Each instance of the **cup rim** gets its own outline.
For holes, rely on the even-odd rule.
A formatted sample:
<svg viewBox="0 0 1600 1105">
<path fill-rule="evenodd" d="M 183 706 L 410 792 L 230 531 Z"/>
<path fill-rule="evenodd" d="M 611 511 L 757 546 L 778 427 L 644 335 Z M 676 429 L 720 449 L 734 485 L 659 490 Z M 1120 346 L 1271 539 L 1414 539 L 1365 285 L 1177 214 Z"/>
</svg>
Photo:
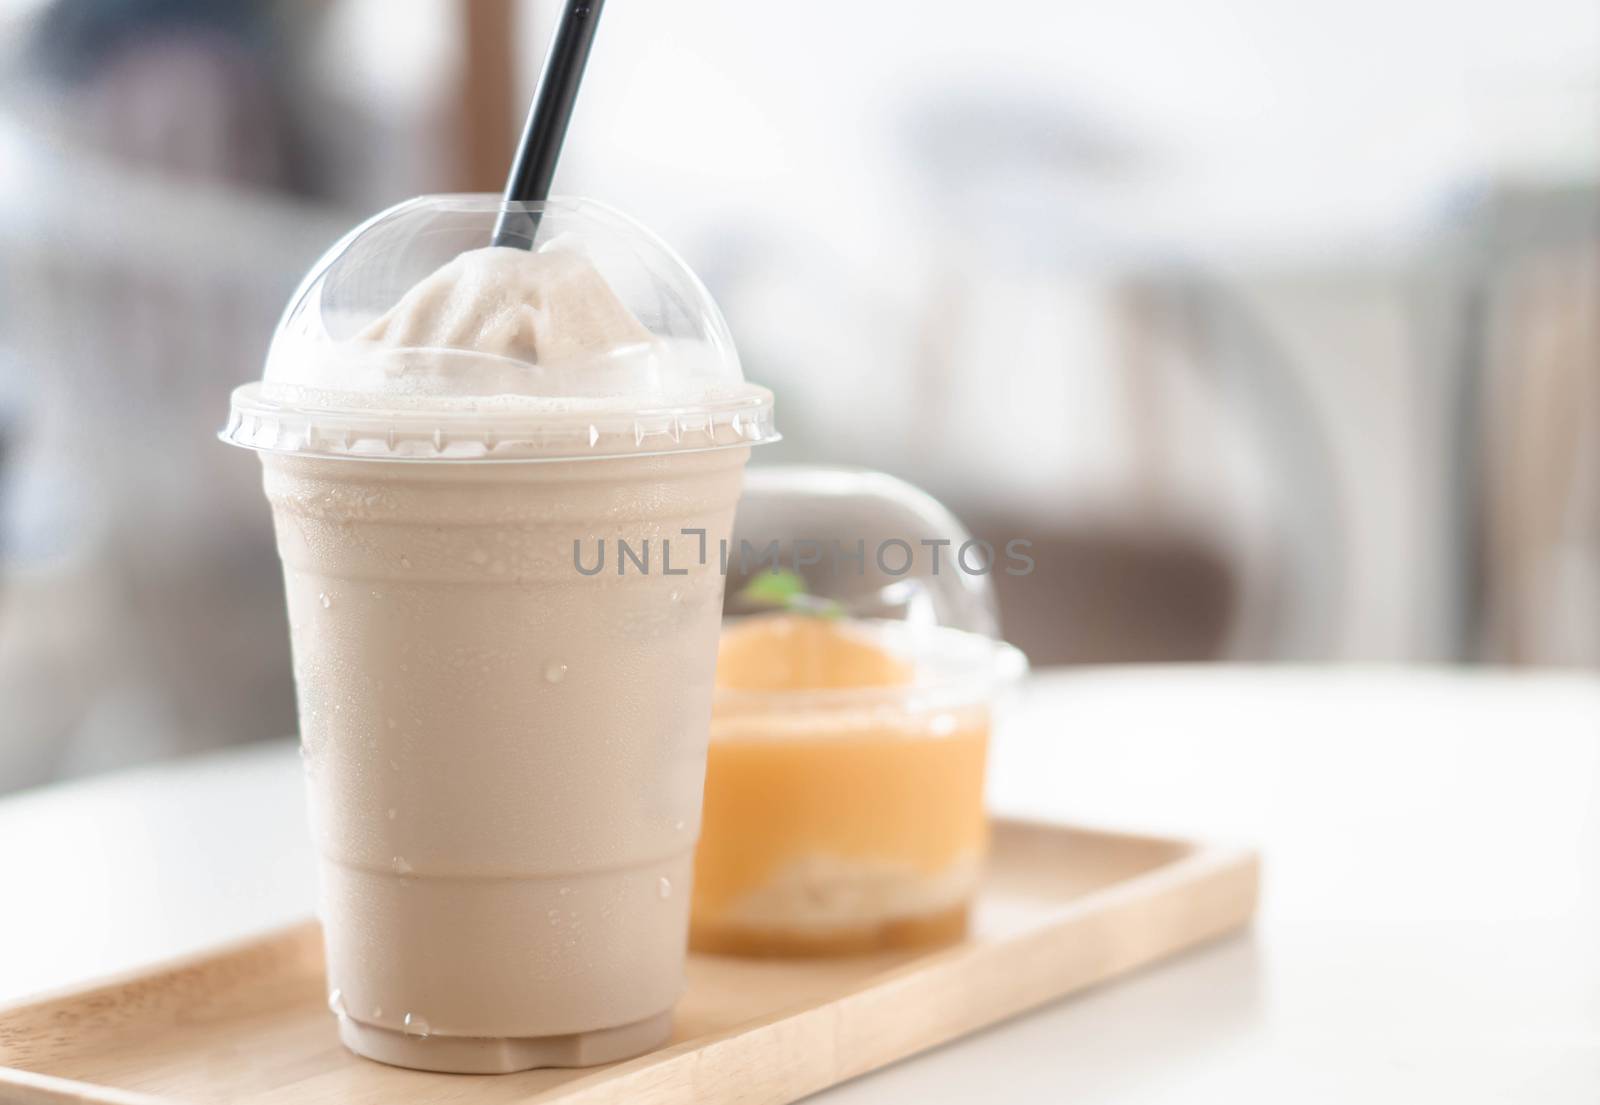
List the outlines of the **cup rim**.
<svg viewBox="0 0 1600 1105">
<path fill-rule="evenodd" d="M 229 420 L 217 436 L 225 443 L 259 452 L 359 460 L 487 463 L 619 458 L 746 447 L 781 440 L 774 422 L 772 392 L 746 383 L 735 395 L 686 405 L 607 410 L 599 405 L 561 410 L 533 409 L 399 409 L 353 410 L 284 401 L 264 393 L 262 381 L 240 385 L 232 392 Z"/>
</svg>

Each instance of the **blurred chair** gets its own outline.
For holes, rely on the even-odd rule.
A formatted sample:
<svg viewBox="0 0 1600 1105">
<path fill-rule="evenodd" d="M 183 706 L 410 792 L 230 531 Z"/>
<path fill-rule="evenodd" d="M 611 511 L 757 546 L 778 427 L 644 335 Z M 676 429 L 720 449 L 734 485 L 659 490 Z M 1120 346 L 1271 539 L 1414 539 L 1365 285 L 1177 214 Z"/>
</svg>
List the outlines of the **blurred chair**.
<svg viewBox="0 0 1600 1105">
<path fill-rule="evenodd" d="M 10 170 L 0 182 L 0 246 L 8 423 L 0 588 L 0 693 L 8 709 L 6 741 L 0 748 L 0 789 L 178 751 L 292 731 L 293 703 L 278 573 L 256 465 L 215 442 L 231 387 L 257 375 L 273 321 L 304 269 L 350 220 L 316 208 L 212 184 L 151 175 L 46 142 L 1 119 L 0 140 Z"/>
<path fill-rule="evenodd" d="M 1007 631 L 1038 662 L 1074 663 L 1313 659 L 1329 655 L 1339 635 L 1339 602 L 1343 573 L 1337 483 L 1318 413 L 1297 385 L 1296 367 L 1244 301 L 1220 281 L 1200 275 L 1158 271 L 1117 273 L 1110 301 L 1121 337 L 1098 370 L 1121 382 L 1110 431 L 1123 440 L 1120 468 L 1099 474 L 1104 487 L 1092 497 L 1064 491 L 1054 511 L 1002 513 L 972 505 L 983 535 L 998 543 L 1022 533 L 1032 537 L 1040 567 L 1031 577 L 996 578 Z M 1073 421 L 1064 412 L 1053 417 L 1069 432 Z M 1077 364 L 1061 370 L 1087 372 L 1096 366 Z"/>
<path fill-rule="evenodd" d="M 1454 543 L 1463 553 L 1453 590 L 1453 619 L 1461 658 L 1513 664 L 1600 664 L 1600 190 L 1592 185 L 1488 188 L 1457 207 L 1451 229 L 1436 241 L 1431 270 L 1442 308 L 1433 315 L 1445 398 L 1457 415 L 1450 464 Z"/>
<path fill-rule="evenodd" d="M 1173 244 L 1145 231 L 1125 195 L 1138 192 L 1157 160 L 1129 131 L 1052 97 L 950 88 L 919 102 L 906 119 L 907 151 L 928 191 L 926 209 L 946 255 L 929 297 L 918 346 L 916 400 L 942 462 L 939 485 L 980 533 L 998 542 L 1020 535 L 1034 539 L 1040 564 L 1033 576 L 996 579 L 1006 631 L 1037 663 L 1318 658 L 1335 648 L 1343 573 L 1336 481 L 1319 412 L 1301 391 L 1298 365 L 1228 284 L 1184 259 Z"/>
</svg>

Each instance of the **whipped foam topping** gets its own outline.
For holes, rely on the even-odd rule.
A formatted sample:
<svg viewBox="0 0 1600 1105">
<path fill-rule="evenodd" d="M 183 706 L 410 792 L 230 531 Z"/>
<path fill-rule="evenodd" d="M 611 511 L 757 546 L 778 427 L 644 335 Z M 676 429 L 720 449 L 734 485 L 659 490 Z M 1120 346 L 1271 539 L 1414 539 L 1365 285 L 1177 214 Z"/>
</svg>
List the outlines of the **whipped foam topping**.
<svg viewBox="0 0 1600 1105">
<path fill-rule="evenodd" d="M 552 364 L 651 343 L 651 337 L 582 254 L 556 245 L 537 252 L 504 246 L 486 247 L 462 253 L 411 288 L 394 307 L 366 328 L 356 340 L 396 349 L 454 349 L 503 357 L 531 364 Z"/>
<path fill-rule="evenodd" d="M 720 352 L 699 341 L 658 339 L 634 316 L 586 257 L 558 239 L 538 251 L 492 246 L 463 252 L 413 286 L 390 309 L 346 341 L 304 340 L 280 333 L 267 362 L 262 394 L 280 401 L 336 409 L 544 410 L 553 411 L 670 405 L 728 398 L 749 390 L 735 374 L 730 377 Z"/>
</svg>

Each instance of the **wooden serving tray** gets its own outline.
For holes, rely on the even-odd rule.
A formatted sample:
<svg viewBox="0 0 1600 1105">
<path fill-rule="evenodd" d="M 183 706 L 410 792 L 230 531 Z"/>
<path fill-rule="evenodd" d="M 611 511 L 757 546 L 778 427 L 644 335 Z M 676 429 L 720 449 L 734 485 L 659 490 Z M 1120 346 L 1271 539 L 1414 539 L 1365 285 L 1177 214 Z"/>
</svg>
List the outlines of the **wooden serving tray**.
<svg viewBox="0 0 1600 1105">
<path fill-rule="evenodd" d="M 987 876 L 968 939 L 946 949 L 809 960 L 746 960 L 693 954 L 671 1044 L 641 1057 L 603 1067 L 476 1076 L 415 1072 L 360 1059 L 341 1047 L 325 999 L 320 931 L 311 923 L 112 982 L 0 1010 L 0 1102 L 228 1103 L 558 1102 L 564 1104 L 788 1102 L 1246 925 L 1257 902 L 1257 865 L 1254 854 L 1178 841 L 1017 822 L 998 822 Z"/>
</svg>

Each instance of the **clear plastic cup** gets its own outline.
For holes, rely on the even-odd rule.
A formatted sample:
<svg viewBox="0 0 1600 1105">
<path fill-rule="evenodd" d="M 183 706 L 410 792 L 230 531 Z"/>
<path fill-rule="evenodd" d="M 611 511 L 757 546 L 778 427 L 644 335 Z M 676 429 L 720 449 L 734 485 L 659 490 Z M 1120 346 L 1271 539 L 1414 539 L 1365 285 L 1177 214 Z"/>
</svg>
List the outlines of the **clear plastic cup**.
<svg viewBox="0 0 1600 1105">
<path fill-rule="evenodd" d="M 878 473 L 820 469 L 753 470 L 730 546 L 726 611 L 696 872 L 691 941 L 699 951 L 756 955 L 834 954 L 949 942 L 964 933 L 985 853 L 984 771 L 991 726 L 1006 692 L 1027 668 L 1022 654 L 999 639 L 989 575 L 1026 566 L 1022 550 L 985 550 L 933 499 L 900 480 Z"/>
<path fill-rule="evenodd" d="M 670 250 L 637 224 L 595 203 L 562 199 L 518 209 L 538 216 L 538 246 L 586 282 L 596 273 L 639 326 L 622 345 L 570 342 L 611 299 L 553 289 L 533 308 L 509 301 L 468 320 L 473 334 L 506 323 L 514 340 L 493 352 L 396 340 L 373 340 L 375 321 L 452 257 L 488 244 L 501 201 L 469 196 L 413 199 L 359 226 L 319 262 L 293 297 L 275 336 L 263 381 L 237 389 L 224 439 L 260 452 L 285 575 L 313 833 L 317 845 L 330 1000 L 345 1044 L 372 1059 L 430 1070 L 488 1072 L 612 1061 L 661 1044 L 682 986 L 692 853 L 698 821 L 722 589 L 717 562 L 691 555 L 702 535 L 714 543 L 729 532 L 750 446 L 774 439 L 770 393 L 744 381 L 726 326 L 704 287 Z M 491 286 L 450 287 L 458 308 L 470 314 L 499 293 Z M 518 327 L 538 328 L 548 359 L 517 359 Z"/>
</svg>

